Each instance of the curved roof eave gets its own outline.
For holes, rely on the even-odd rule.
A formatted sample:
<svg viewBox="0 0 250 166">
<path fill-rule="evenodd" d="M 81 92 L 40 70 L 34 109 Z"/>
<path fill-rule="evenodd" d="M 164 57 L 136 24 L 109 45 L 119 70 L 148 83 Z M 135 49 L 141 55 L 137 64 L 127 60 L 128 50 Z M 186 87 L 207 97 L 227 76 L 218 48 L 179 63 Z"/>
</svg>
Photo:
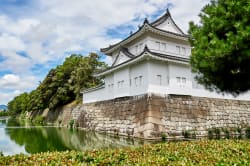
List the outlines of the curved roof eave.
<svg viewBox="0 0 250 166">
<path fill-rule="evenodd" d="M 154 27 L 146 22 L 139 30 L 125 39 L 120 42 L 116 44 L 106 48 L 102 48 L 101 51 L 102 52 L 106 54 L 108 54 L 110 53 L 119 47 L 120 47 L 128 43 L 138 37 L 145 33 L 145 32 L 150 31 L 156 33 L 160 33 L 162 35 L 169 37 L 180 39 L 187 41 L 189 36 L 184 34 L 178 34 L 173 32 L 167 31 L 162 30 L 155 27 Z"/>
<path fill-rule="evenodd" d="M 96 90 L 101 89 L 105 87 L 105 84 L 103 83 L 100 84 L 94 87 L 86 89 L 80 92 L 83 93 L 81 94 L 91 92 Z"/>
<path fill-rule="evenodd" d="M 174 56 L 163 54 L 152 52 L 146 47 L 145 47 L 144 51 L 139 55 L 134 58 L 124 62 L 116 66 L 112 66 L 112 67 L 100 73 L 93 75 L 96 77 L 97 77 L 101 76 L 106 75 L 115 71 L 126 66 L 136 63 L 141 60 L 143 60 L 149 57 L 157 60 L 161 60 L 165 61 L 178 63 L 185 64 L 189 65 L 189 58 L 180 57 Z"/>
<path fill-rule="evenodd" d="M 113 51 L 114 49 L 115 48 L 116 48 L 122 44 L 125 44 L 123 43 L 128 42 L 138 37 L 142 34 L 143 34 L 145 30 L 145 25 L 147 24 L 145 24 L 134 33 L 123 40 L 113 45 L 108 46 L 110 47 L 105 48 L 101 48 L 100 51 L 106 54 L 107 54 Z"/>
</svg>

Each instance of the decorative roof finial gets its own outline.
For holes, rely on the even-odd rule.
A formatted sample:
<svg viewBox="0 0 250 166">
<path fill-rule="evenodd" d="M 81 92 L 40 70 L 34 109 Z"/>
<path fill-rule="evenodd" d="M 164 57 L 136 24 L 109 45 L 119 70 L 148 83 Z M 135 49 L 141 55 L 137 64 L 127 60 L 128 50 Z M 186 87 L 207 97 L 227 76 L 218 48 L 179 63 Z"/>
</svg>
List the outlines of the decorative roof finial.
<svg viewBox="0 0 250 166">
<path fill-rule="evenodd" d="M 171 15 L 168 7 L 166 10 L 166 15 L 172 16 Z"/>
<path fill-rule="evenodd" d="M 147 19 L 146 17 L 144 20 L 144 24 L 149 24 L 148 20 Z"/>
<path fill-rule="evenodd" d="M 134 34 L 133 33 L 133 31 L 130 31 L 130 35 Z"/>
<path fill-rule="evenodd" d="M 149 51 L 149 50 L 146 44 L 145 43 L 144 51 Z"/>
</svg>

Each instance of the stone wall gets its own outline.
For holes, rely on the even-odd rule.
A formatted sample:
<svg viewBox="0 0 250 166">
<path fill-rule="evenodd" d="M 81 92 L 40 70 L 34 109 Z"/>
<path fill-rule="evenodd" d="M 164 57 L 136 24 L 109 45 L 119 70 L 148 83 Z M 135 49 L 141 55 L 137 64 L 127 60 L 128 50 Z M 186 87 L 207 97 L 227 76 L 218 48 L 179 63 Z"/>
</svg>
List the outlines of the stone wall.
<svg viewBox="0 0 250 166">
<path fill-rule="evenodd" d="M 85 129 L 130 136 L 151 139 L 159 138 L 163 132 L 170 136 L 176 136 L 181 135 L 183 131 L 191 130 L 195 130 L 196 134 L 201 135 L 207 135 L 207 129 L 214 127 L 225 128 L 250 126 L 250 101 L 227 100 L 186 96 L 169 95 L 164 97 L 155 95 L 140 95 L 142 96 L 126 97 L 105 101 L 73 106 L 67 106 L 59 111 L 58 116 L 54 120 L 61 120 L 63 125 L 67 125 L 70 119 L 74 119 L 79 126 Z"/>
<path fill-rule="evenodd" d="M 80 107 L 81 113 L 77 121 L 80 127 L 88 129 L 117 134 L 122 135 L 141 137 L 144 137 L 148 127 L 146 122 L 147 110 L 148 106 L 147 99 L 147 95 L 142 95 L 144 96 L 126 97 L 120 98 L 107 101 L 85 104 Z"/>
<path fill-rule="evenodd" d="M 181 135 L 182 131 L 195 130 L 198 135 L 206 135 L 209 128 L 229 128 L 238 127 L 243 128 L 250 125 L 250 101 L 244 101 L 232 100 L 220 99 L 206 98 L 186 96 L 179 96 L 171 95 L 173 96 L 161 97 L 153 96 L 150 100 L 150 109 L 158 110 L 162 113 L 162 117 L 161 122 L 164 127 L 166 132 L 170 135 Z"/>
</svg>

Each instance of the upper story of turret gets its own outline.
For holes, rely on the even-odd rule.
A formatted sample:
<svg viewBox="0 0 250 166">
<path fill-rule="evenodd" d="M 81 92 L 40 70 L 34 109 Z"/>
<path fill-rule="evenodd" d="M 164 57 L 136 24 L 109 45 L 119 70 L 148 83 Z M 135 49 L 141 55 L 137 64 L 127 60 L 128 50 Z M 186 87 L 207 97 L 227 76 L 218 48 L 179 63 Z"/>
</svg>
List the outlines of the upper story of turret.
<svg viewBox="0 0 250 166">
<path fill-rule="evenodd" d="M 189 43 L 188 35 L 185 34 L 175 23 L 171 16 L 169 10 L 166 10 L 165 14 L 156 20 L 151 23 L 149 23 L 147 19 L 145 19 L 143 25 L 139 27 L 137 31 L 129 36 L 123 40 L 117 43 L 106 48 L 102 48 L 101 51 L 107 55 L 112 57 L 112 62 L 113 60 L 112 66 L 115 66 L 130 60 L 142 54 L 146 45 L 148 50 L 154 53 L 160 54 L 162 56 L 166 55 L 167 56 L 179 57 L 188 59 L 191 54 L 191 47 Z"/>
</svg>

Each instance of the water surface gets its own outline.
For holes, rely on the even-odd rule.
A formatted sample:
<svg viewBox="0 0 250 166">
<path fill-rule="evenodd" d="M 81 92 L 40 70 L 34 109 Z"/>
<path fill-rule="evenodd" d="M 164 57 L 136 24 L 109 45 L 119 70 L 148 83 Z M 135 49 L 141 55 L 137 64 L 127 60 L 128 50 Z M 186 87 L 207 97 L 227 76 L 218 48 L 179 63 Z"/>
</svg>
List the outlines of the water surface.
<svg viewBox="0 0 250 166">
<path fill-rule="evenodd" d="M 0 118 L 0 151 L 5 155 L 11 155 L 23 153 L 24 154 L 31 154 L 40 152 L 53 151 L 76 150 L 80 150 L 80 151 L 97 149 L 106 148 L 117 148 L 129 146 L 136 146 L 141 145 L 145 143 L 143 140 L 129 139 L 121 137 L 114 137 L 107 135 L 97 133 L 93 132 L 89 132 L 81 130 L 71 130 L 67 128 L 52 127 L 48 126 L 47 127 L 41 126 L 32 126 L 24 121 L 19 121 L 11 119 Z"/>
</svg>

